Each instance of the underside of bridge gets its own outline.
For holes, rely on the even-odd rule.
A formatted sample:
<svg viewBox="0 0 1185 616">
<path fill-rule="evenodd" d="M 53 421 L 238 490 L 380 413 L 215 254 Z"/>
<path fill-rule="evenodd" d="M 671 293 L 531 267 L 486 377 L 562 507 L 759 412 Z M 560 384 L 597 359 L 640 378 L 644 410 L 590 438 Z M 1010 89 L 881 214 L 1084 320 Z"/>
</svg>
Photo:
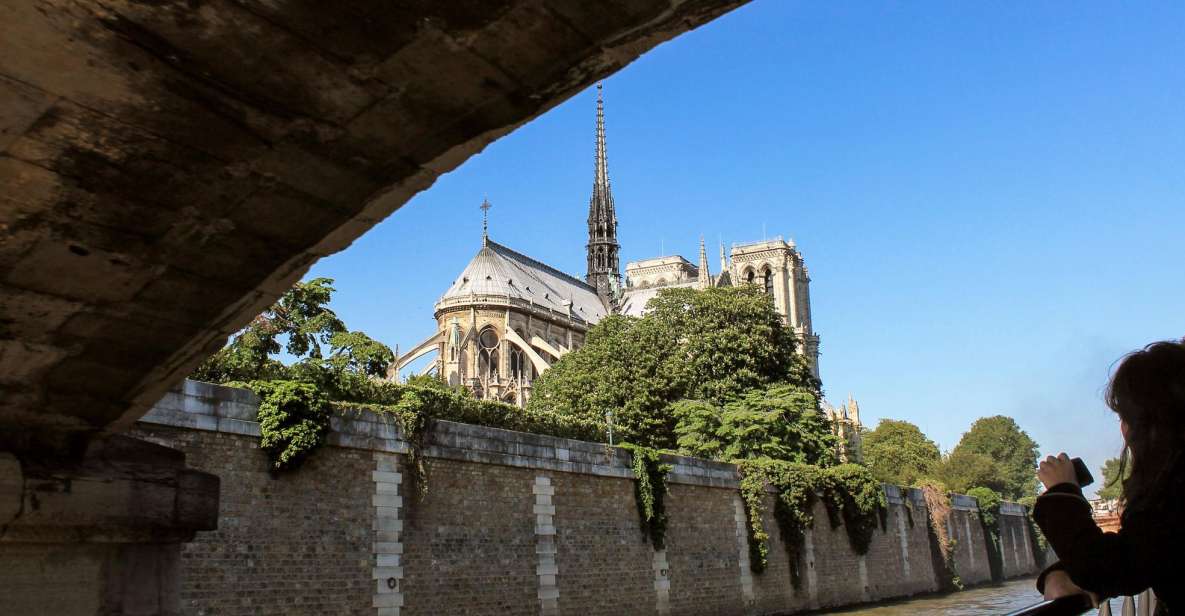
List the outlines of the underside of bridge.
<svg viewBox="0 0 1185 616">
<path fill-rule="evenodd" d="M 175 452 L 118 436 L 203 359 L 301 277 L 318 258 L 338 251 L 483 147 L 659 44 L 741 5 L 746 0 L 333 0 L 0 0 L 0 574 L 19 588 L 0 601 L 11 613 L 41 613 L 40 596 L 75 601 L 54 613 L 172 613 L 168 571 L 175 570 L 178 544 L 217 521 L 218 478 L 188 470 Z M 82 570 L 60 571 L 63 555 L 83 560 L 99 581 L 95 588 L 60 592 L 55 580 Z"/>
<path fill-rule="evenodd" d="M 200 361 L 297 280 L 319 258 L 342 248 L 489 143 L 659 44 L 742 3 L 738 0 L 489 0 L 392 2 L 388 0 L 156 0 L 3 0 L 0 22 L 0 295 L 0 447 L 80 449 L 90 433 L 127 427 Z"/>
</svg>

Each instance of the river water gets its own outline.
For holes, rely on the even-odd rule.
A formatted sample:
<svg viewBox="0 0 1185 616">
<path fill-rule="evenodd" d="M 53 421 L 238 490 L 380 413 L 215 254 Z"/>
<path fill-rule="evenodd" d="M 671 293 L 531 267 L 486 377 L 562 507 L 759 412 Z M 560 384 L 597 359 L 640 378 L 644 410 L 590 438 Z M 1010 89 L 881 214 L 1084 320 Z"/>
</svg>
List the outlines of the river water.
<svg viewBox="0 0 1185 616">
<path fill-rule="evenodd" d="M 942 595 L 933 595 L 919 598 L 828 612 L 848 615 L 891 616 L 946 615 L 952 616 L 1001 615 L 1040 602 L 1043 597 L 1035 590 L 1033 577 L 1025 579 L 1012 580 L 1000 585 L 981 586 L 963 591 Z"/>
</svg>

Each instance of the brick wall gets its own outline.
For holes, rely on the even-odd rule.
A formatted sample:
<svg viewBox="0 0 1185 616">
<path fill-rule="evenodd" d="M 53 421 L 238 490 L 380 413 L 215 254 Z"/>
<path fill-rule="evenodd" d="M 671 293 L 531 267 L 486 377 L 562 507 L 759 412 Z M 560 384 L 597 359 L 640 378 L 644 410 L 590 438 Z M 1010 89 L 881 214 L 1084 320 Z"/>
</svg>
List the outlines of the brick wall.
<svg viewBox="0 0 1185 616">
<path fill-rule="evenodd" d="M 140 423 L 131 435 L 183 450 L 190 466 L 222 477 L 219 530 L 198 533 L 196 539 L 182 548 L 182 605 L 186 614 L 372 614 L 371 603 L 371 452 L 356 449 L 325 448 L 309 459 L 299 472 L 270 476 L 266 456 L 257 448 L 257 437 Z"/>
<path fill-rule="evenodd" d="M 394 426 L 364 412 L 352 419 L 335 419 L 329 442 L 299 470 L 272 477 L 258 448 L 253 399 L 242 391 L 187 381 L 183 390 L 168 395 L 134 430 L 137 436 L 183 450 L 190 466 L 222 477 L 220 530 L 199 535 L 182 553 L 182 603 L 185 614 L 364 614 L 380 616 L 407 614 L 659 614 L 774 614 L 830 607 L 933 591 L 937 586 L 927 531 L 928 520 L 922 495 L 885 486 L 890 505 L 884 528 L 877 531 L 866 556 L 853 554 L 844 527 L 831 529 L 822 503 L 816 505 L 816 523 L 805 541 L 802 587 L 791 588 L 788 560 L 773 515 L 773 498 L 767 500 L 765 526 L 771 537 L 768 569 L 759 575 L 749 569 L 744 514 L 732 465 L 687 458 L 672 458 L 666 550 L 656 551 L 643 537 L 627 453 L 601 445 L 438 421 L 427 439 L 428 488 L 423 499 L 405 468 L 407 448 Z M 954 501 L 950 532 L 957 539 L 956 564 L 965 583 L 989 580 L 986 549 L 972 498 Z M 1002 510 L 1005 573 L 1011 577 L 1033 572 L 1032 551 L 1019 507 Z"/>
</svg>

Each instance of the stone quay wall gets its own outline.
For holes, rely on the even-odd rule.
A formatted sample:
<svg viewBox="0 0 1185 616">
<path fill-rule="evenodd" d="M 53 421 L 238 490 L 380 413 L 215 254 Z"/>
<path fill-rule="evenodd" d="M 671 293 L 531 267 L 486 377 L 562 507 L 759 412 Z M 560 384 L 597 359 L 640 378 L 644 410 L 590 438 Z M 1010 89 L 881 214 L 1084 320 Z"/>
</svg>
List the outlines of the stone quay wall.
<svg viewBox="0 0 1185 616">
<path fill-rule="evenodd" d="M 657 551 L 644 539 L 636 506 L 628 453 L 605 445 L 440 421 L 426 438 L 427 491 L 421 495 L 406 470 L 408 446 L 394 425 L 369 412 L 334 420 L 328 444 L 313 454 L 299 470 L 273 475 L 258 444 L 257 399 L 248 391 L 190 381 L 168 395 L 134 427 L 133 436 L 182 450 L 191 467 L 220 476 L 222 488 L 218 531 L 201 532 L 181 553 L 181 596 L 184 615 L 286 614 L 447 615 L 781 614 L 926 593 L 938 589 L 925 504 L 920 491 L 885 487 L 890 505 L 884 530 L 878 530 L 866 556 L 851 551 L 844 528 L 830 529 L 822 505 L 817 505 L 815 528 L 807 533 L 801 588 L 793 589 L 770 497 L 765 524 L 770 536 L 769 568 L 759 575 L 750 572 L 745 519 L 734 465 L 684 457 L 670 456 L 667 546 Z M 955 496 L 948 529 L 956 545 L 955 565 L 964 584 L 989 581 L 988 557 L 974 499 Z M 1000 513 L 1005 573 L 1010 577 L 1036 572 L 1022 507 L 1007 504 Z"/>
</svg>

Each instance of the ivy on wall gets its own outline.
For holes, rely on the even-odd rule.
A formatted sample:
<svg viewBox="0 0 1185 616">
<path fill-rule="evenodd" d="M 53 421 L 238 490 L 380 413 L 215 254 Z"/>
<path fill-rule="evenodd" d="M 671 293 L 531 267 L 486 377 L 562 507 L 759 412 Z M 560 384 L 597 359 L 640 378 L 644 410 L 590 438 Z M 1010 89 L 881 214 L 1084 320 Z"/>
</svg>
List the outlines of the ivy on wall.
<svg viewBox="0 0 1185 616">
<path fill-rule="evenodd" d="M 635 478 L 635 495 L 644 536 L 649 540 L 654 549 L 659 550 L 665 548 L 665 534 L 667 526 L 667 516 L 665 506 L 665 496 L 667 492 L 667 477 L 673 466 L 661 461 L 660 452 L 654 449 L 630 444 L 620 445 L 631 453 L 631 465 Z"/>
<path fill-rule="evenodd" d="M 888 501 L 882 487 L 865 467 L 849 464 L 826 468 L 804 464 L 766 459 L 737 461 L 741 476 L 741 494 L 746 512 L 751 569 L 756 573 L 762 573 L 768 565 L 769 537 L 764 525 L 765 504 L 769 487 L 774 491 L 774 518 L 788 556 L 793 587 L 800 588 L 803 568 L 802 550 L 806 530 L 814 526 L 813 508 L 816 501 L 821 498 L 833 529 L 841 525 L 845 527 L 851 547 L 859 555 L 867 554 L 878 520 L 883 530 Z"/>
<path fill-rule="evenodd" d="M 955 556 L 956 541 L 949 536 L 948 523 L 952 509 L 949 496 L 943 487 L 934 483 L 926 482 L 921 487 L 927 508 L 929 520 L 928 529 L 933 565 L 938 579 L 940 590 L 961 590 L 963 585 L 957 571 Z"/>
<path fill-rule="evenodd" d="M 560 415 L 544 410 L 527 410 L 496 402 L 477 400 L 446 390 L 382 382 L 369 384 L 362 398 L 349 401 L 331 401 L 320 387 L 308 382 L 284 380 L 227 383 L 252 390 L 261 398 L 258 416 L 261 431 L 260 446 L 267 454 L 275 471 L 296 469 L 325 441 L 331 416 L 367 410 L 394 420 L 410 446 L 409 466 L 422 494 L 426 487 L 425 465 L 421 453 L 427 431 L 433 421 L 438 419 L 552 436 L 598 442 L 606 439 L 605 425 L 582 418 Z"/>
<path fill-rule="evenodd" d="M 967 494 L 977 500 L 979 512 L 979 519 L 984 535 L 988 553 L 989 565 L 992 582 L 999 582 L 1003 580 L 1003 560 L 999 526 L 1000 495 L 989 488 L 983 487 L 978 487 L 968 490 Z"/>
<path fill-rule="evenodd" d="M 323 443 L 329 428 L 329 407 L 327 397 L 316 387 L 307 383 L 291 381 L 253 381 L 244 385 L 260 396 L 260 403 L 257 417 L 261 429 L 260 447 L 269 457 L 273 471 L 280 471 L 298 468 L 316 448 Z"/>
</svg>

